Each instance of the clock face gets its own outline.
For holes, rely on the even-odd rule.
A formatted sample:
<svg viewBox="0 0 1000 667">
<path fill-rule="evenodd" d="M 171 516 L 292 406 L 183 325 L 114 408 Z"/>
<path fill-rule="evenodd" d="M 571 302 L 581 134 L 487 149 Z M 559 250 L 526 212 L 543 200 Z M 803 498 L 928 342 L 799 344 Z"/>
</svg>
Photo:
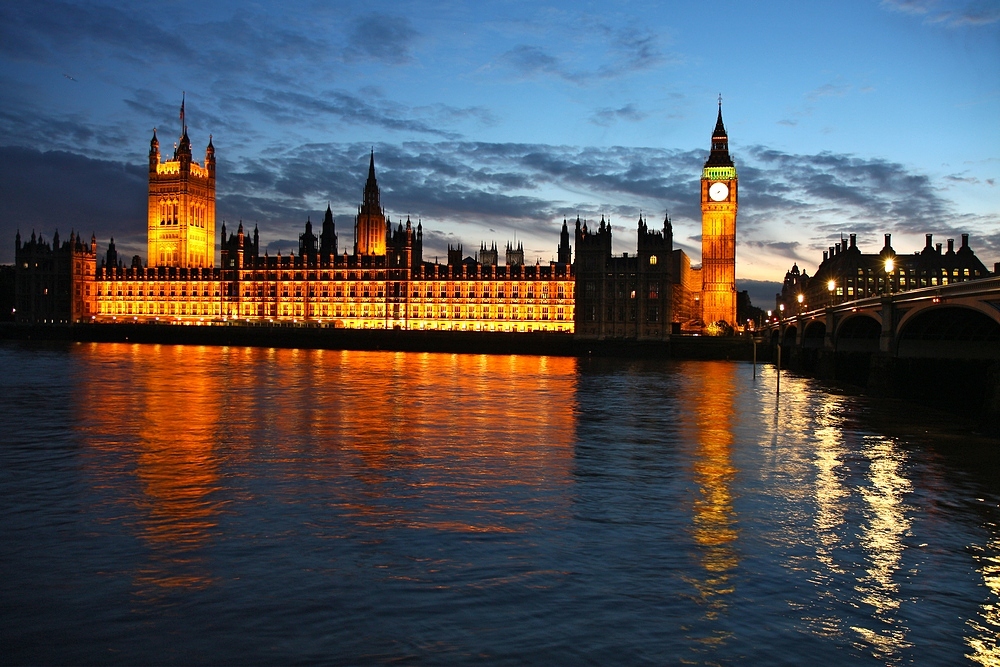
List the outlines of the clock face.
<svg viewBox="0 0 1000 667">
<path fill-rule="evenodd" d="M 716 182 L 709 187 L 709 197 L 714 201 L 723 201 L 728 195 L 729 190 L 726 184 L 721 182 Z"/>
</svg>

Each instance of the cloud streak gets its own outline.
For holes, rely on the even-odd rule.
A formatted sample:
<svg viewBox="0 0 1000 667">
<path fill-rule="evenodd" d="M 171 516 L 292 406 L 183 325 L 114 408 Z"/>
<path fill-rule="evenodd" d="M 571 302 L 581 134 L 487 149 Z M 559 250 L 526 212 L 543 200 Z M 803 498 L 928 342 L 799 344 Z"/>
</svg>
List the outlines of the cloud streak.
<svg viewBox="0 0 1000 667">
<path fill-rule="evenodd" d="M 656 221 L 669 208 L 677 241 L 696 251 L 700 231 L 699 176 L 705 152 L 626 147 L 600 148 L 538 144 L 455 141 L 420 141 L 376 145 L 376 163 L 383 203 L 395 221 L 409 214 L 447 241 L 439 249 L 429 235 L 427 256 L 444 255 L 446 243 L 461 240 L 467 245 L 493 240 L 500 244 L 516 236 L 533 248 L 555 247 L 563 218 L 611 216 L 616 227 L 617 251 L 632 249 L 634 224 L 640 210 Z M 875 243 L 883 232 L 907 235 L 973 233 L 984 261 L 1000 253 L 1000 239 L 991 220 L 958 212 L 928 177 L 891 161 L 830 153 L 803 155 L 750 146 L 738 166 L 740 175 L 739 254 L 741 262 L 818 263 L 822 250 L 843 234 L 858 233 L 860 243 Z M 0 231 L 9 240 L 17 229 L 94 229 L 102 240 L 113 234 L 128 254 L 144 252 L 145 167 L 70 154 L 10 147 L 0 149 L 1 178 L 6 185 L 0 204 Z M 264 240 L 296 238 L 307 216 L 317 221 L 329 201 L 337 215 L 342 247 L 349 247 L 352 223 L 366 177 L 369 145 L 354 143 L 312 143 L 272 150 L 255 158 L 232 158 L 219 150 L 218 220 L 259 222 Z M 775 226 L 789 229 L 789 238 L 774 237 Z M 13 250 L 0 245 L 0 261 Z"/>
</svg>

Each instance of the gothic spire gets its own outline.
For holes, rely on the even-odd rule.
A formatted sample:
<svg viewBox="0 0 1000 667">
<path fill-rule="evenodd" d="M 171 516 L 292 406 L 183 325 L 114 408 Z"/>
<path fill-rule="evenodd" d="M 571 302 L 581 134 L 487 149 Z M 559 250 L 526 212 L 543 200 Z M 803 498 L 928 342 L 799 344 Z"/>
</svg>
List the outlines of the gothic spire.
<svg viewBox="0 0 1000 667">
<path fill-rule="evenodd" d="M 380 201 L 380 193 L 375 174 L 374 153 L 373 148 L 370 157 L 370 163 L 368 177 L 365 185 L 362 212 L 363 213 L 377 214 L 381 212 Z"/>
<path fill-rule="evenodd" d="M 715 128 L 712 135 L 711 152 L 709 157 L 705 164 L 705 167 L 733 167 L 734 165 L 728 150 L 728 136 L 723 121 L 721 109 L 721 96 L 720 94 L 717 121 Z"/>
</svg>

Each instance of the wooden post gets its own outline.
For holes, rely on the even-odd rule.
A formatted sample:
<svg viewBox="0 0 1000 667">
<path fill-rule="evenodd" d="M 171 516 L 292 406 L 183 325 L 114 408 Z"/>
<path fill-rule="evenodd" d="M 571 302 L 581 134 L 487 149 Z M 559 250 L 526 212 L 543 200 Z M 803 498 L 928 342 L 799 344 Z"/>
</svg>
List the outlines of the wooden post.
<svg viewBox="0 0 1000 667">
<path fill-rule="evenodd" d="M 781 360 L 781 346 L 779 343 L 777 346 L 777 374 L 776 391 L 776 395 L 780 395 L 780 382 Z"/>
</svg>

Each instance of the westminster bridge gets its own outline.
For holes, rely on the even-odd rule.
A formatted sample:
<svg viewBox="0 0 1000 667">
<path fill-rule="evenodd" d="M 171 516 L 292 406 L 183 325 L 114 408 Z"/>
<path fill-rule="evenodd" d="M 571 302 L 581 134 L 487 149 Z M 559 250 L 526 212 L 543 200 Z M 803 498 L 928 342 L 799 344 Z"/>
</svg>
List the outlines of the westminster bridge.
<svg viewBox="0 0 1000 667">
<path fill-rule="evenodd" d="M 822 308 L 780 313 L 765 324 L 762 332 L 774 351 L 784 357 L 784 364 L 831 380 L 846 381 L 883 394 L 907 398 L 963 412 L 1000 431 L 1000 276 L 916 289 L 828 305 Z"/>
</svg>

